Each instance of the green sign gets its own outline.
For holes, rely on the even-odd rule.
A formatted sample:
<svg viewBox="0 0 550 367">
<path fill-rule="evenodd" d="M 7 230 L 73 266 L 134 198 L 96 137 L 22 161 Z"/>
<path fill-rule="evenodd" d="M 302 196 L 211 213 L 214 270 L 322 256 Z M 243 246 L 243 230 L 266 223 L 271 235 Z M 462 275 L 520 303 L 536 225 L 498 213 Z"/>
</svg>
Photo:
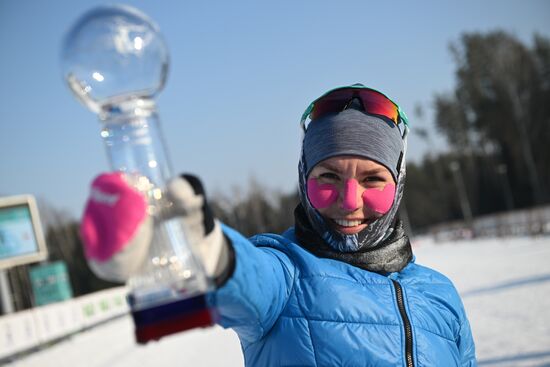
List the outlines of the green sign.
<svg viewBox="0 0 550 367">
<path fill-rule="evenodd" d="M 66 265 L 63 261 L 52 262 L 52 263 L 35 266 L 30 270 L 30 275 L 32 287 L 36 305 L 39 306 L 61 301 L 69 299 L 73 296 Z"/>
</svg>

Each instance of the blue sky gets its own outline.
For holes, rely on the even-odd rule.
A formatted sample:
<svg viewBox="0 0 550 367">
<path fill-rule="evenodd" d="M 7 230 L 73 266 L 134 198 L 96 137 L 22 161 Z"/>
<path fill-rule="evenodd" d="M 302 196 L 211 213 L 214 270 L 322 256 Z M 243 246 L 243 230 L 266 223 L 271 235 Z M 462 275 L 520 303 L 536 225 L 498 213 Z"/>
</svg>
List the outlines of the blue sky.
<svg viewBox="0 0 550 367">
<path fill-rule="evenodd" d="M 209 192 L 229 194 L 237 187 L 245 189 L 251 177 L 272 190 L 291 191 L 297 184 L 297 164 L 300 142 L 299 119 L 308 102 L 332 87 L 361 82 L 390 94 L 408 112 L 412 126 L 433 130 L 432 103 L 434 94 L 451 90 L 454 84 L 454 66 L 448 43 L 458 41 L 462 33 L 503 29 L 530 43 L 534 32 L 550 37 L 550 2 L 546 1 L 375 1 L 208 1 L 126 1 L 149 15 L 160 27 L 170 49 L 171 67 L 166 87 L 158 99 L 158 108 L 175 173 L 192 172 L 201 176 Z M 64 33 L 82 13 L 105 2 L 89 0 L 53 1 L 0 0 L 0 196 L 30 194 L 78 218 L 84 205 L 91 179 L 108 168 L 97 118 L 74 99 L 61 78 L 59 54 Z M 409 160 L 418 160 L 428 149 L 445 150 L 444 141 L 435 138 L 431 147 L 413 135 L 409 141 Z M 413 112 L 416 105 L 422 105 L 427 111 L 423 119 L 415 119 Z"/>
</svg>

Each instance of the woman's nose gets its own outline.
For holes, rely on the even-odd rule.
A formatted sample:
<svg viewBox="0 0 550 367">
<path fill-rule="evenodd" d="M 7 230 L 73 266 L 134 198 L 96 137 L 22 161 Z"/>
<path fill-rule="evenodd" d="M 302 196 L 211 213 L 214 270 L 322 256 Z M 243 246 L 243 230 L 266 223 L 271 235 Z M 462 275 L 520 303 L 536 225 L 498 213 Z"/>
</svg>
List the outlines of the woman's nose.
<svg viewBox="0 0 550 367">
<path fill-rule="evenodd" d="M 342 208 L 347 211 L 354 211 L 359 208 L 358 201 L 359 203 L 358 196 L 358 187 L 359 185 L 357 179 L 348 179 L 345 183 L 343 193 L 342 204 Z"/>
</svg>

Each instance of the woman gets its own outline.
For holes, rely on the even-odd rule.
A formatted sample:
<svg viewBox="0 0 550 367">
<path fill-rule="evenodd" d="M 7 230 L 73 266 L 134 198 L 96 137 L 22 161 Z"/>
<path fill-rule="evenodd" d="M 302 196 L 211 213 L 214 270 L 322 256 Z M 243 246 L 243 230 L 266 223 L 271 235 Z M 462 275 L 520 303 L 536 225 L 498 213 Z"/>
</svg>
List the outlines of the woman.
<svg viewBox="0 0 550 367">
<path fill-rule="evenodd" d="M 216 279 L 217 289 L 208 296 L 219 312 L 219 325 L 236 330 L 241 342 L 247 366 L 476 366 L 475 353 L 469 324 L 459 296 L 451 282 L 443 275 L 415 263 L 410 244 L 397 213 L 404 189 L 407 119 L 397 105 L 379 91 L 358 84 L 329 91 L 310 104 L 302 119 L 304 134 L 299 170 L 300 203 L 295 211 L 295 225 L 281 235 L 263 234 L 247 239 L 232 229 L 221 226 L 212 219 L 199 180 L 188 175 L 173 180 L 167 189 L 195 243 L 200 244 L 201 254 L 209 275 Z M 100 258 L 97 254 L 101 241 L 88 234 L 99 220 L 90 206 L 99 205 L 91 199 L 81 228 L 90 264 L 104 277 L 123 279 L 130 273 L 126 269 L 137 248 L 147 248 L 149 236 L 143 234 L 147 219 L 138 219 L 125 238 Z M 102 175 L 94 184 L 94 190 L 100 190 L 107 175 Z"/>
</svg>

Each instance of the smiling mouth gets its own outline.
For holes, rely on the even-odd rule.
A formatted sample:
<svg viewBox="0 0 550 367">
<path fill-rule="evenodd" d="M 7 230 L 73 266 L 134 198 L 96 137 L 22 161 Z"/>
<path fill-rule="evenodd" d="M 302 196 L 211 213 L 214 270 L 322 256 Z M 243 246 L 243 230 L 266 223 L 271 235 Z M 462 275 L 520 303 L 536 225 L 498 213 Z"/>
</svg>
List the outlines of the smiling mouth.
<svg viewBox="0 0 550 367">
<path fill-rule="evenodd" d="M 346 235 L 351 235 L 356 234 L 367 228 L 369 224 L 373 221 L 373 218 L 366 218 L 368 219 L 358 220 L 332 219 L 331 218 L 332 227 L 339 232 Z"/>
<path fill-rule="evenodd" d="M 351 220 L 337 219 L 333 219 L 334 222 L 338 225 L 342 227 L 356 227 L 364 223 L 366 223 L 366 220 Z"/>
</svg>

